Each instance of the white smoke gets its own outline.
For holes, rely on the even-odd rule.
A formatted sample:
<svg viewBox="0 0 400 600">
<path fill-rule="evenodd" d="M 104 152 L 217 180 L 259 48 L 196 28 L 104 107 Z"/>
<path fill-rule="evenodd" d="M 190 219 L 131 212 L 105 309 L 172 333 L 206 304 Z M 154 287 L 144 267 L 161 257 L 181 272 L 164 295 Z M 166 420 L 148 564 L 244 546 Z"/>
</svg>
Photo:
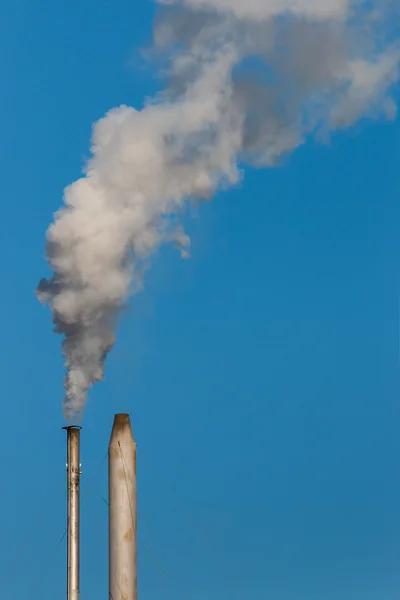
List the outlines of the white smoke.
<svg viewBox="0 0 400 600">
<path fill-rule="evenodd" d="M 94 126 L 90 159 L 83 177 L 65 189 L 64 202 L 48 231 L 47 258 L 54 275 L 51 279 L 41 281 L 37 291 L 40 301 L 50 304 L 57 333 L 64 335 L 63 347 L 66 363 L 64 414 L 69 419 L 83 410 L 89 388 L 103 377 L 105 359 L 115 340 L 114 329 L 117 316 L 132 294 L 140 288 L 145 263 L 163 242 L 174 241 L 187 257 L 190 241 L 173 218 L 191 198 L 209 198 L 220 186 L 235 185 L 241 174 L 238 164 L 272 165 L 283 155 L 292 151 L 311 135 L 326 136 L 335 129 L 350 126 L 362 117 L 394 116 L 396 107 L 390 90 L 398 77 L 399 52 L 392 42 L 393 20 L 399 15 L 391 10 L 391 1 L 311 0 L 165 0 L 155 25 L 153 54 L 157 58 L 170 57 L 161 67 L 166 80 L 165 91 L 139 111 L 125 105 L 112 110 Z"/>
<path fill-rule="evenodd" d="M 314 20 L 325 19 L 342 19 L 346 17 L 349 11 L 350 0 L 245 0 L 197 0 L 161 0 L 160 3 L 168 5 L 185 5 L 194 9 L 206 9 L 223 13 L 231 13 L 240 18 L 245 18 L 257 20 L 265 20 L 270 18 L 287 14 L 291 14 L 303 18 L 310 18 Z"/>
</svg>

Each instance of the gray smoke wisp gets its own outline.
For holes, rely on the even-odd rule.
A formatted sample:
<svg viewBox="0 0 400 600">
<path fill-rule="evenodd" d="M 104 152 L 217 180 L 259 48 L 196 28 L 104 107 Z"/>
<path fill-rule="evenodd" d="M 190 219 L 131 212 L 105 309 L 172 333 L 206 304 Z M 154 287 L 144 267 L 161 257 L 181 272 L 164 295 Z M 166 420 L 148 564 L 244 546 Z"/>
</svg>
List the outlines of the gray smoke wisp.
<svg viewBox="0 0 400 600">
<path fill-rule="evenodd" d="M 37 292 L 40 301 L 51 306 L 56 332 L 63 336 L 63 352 L 66 362 L 64 413 L 67 420 L 83 410 L 89 388 L 104 377 L 104 361 L 114 343 L 116 318 L 129 299 L 142 285 L 145 264 L 163 243 L 173 241 L 187 257 L 191 241 L 176 224 L 177 217 L 190 199 L 208 199 L 220 188 L 236 184 L 241 177 L 240 165 L 272 166 L 282 157 L 294 150 L 313 134 L 323 141 L 335 130 L 352 126 L 363 117 L 394 117 L 396 110 L 392 89 L 398 77 L 399 54 L 392 28 L 398 14 L 391 0 L 376 1 L 348 0 L 171 0 L 162 2 L 154 29 L 154 43 L 150 53 L 165 80 L 165 91 L 139 110 L 124 105 L 110 111 L 94 125 L 90 157 L 82 177 L 65 189 L 63 207 L 56 213 L 47 233 L 47 258 L 54 276 L 40 282 Z"/>
</svg>

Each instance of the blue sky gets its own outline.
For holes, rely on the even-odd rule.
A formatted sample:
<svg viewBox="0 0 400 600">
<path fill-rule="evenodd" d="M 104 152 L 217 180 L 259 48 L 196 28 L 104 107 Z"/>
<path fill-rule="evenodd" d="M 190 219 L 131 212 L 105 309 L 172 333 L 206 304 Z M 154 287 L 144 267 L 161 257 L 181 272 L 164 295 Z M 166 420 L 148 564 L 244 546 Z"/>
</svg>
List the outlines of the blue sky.
<svg viewBox="0 0 400 600">
<path fill-rule="evenodd" d="M 120 324 L 117 344 L 109 358 L 106 381 L 93 389 L 83 423 L 82 598 L 107 596 L 107 508 L 101 497 L 107 495 L 105 456 L 114 412 L 130 411 L 139 448 L 139 507 L 160 564 L 193 600 L 262 600 L 394 600 L 399 594 L 400 487 L 398 474 L 400 398 L 399 315 L 400 229 L 400 123 L 364 122 L 351 131 L 334 136 L 329 146 L 306 145 L 278 170 L 248 171 L 241 186 L 190 212 L 186 224 L 193 241 L 192 259 L 183 262 L 172 248 L 163 249 L 148 273 L 146 286 Z M 65 590 L 65 544 L 59 542 L 65 527 L 64 475 L 65 445 L 61 407 L 63 370 L 59 339 L 52 333 L 50 313 L 37 302 L 33 292 L 40 276 L 48 274 L 44 256 L 44 233 L 61 201 L 63 187 L 78 177 L 88 146 L 91 124 L 111 107 L 123 103 L 139 106 L 159 85 L 151 73 L 138 68 L 137 48 L 149 42 L 154 8 L 150 2 L 74 0 L 67 3 L 17 0 L 4 6 L 0 26 L 1 110 L 2 218 L 0 222 L 0 251 L 3 285 L 0 301 L 3 316 L 0 367 L 3 423 L 1 441 L 3 480 L 0 504 L 0 595 L 8 598 L 49 600 Z M 167 579 L 165 596 L 156 565 L 145 549 L 151 546 L 142 522 L 140 533 L 139 596 L 148 600 L 185 597 Z M 232 574 L 228 576 L 200 540 L 144 458 L 153 464 Z M 8 579 L 3 581 L 47 501 L 51 504 Z"/>
</svg>

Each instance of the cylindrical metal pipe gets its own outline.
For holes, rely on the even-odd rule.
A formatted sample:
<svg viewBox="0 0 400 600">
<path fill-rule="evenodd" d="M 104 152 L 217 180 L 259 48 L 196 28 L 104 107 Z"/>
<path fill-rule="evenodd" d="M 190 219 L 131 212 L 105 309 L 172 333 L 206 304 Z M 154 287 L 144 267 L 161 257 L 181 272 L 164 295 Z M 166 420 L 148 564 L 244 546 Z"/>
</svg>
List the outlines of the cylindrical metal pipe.
<svg viewBox="0 0 400 600">
<path fill-rule="evenodd" d="M 128 413 L 115 415 L 109 446 L 109 600 L 137 600 L 137 519 L 136 496 L 136 447 Z"/>
<path fill-rule="evenodd" d="M 64 428 L 67 432 L 67 467 L 68 473 L 67 496 L 67 585 L 67 600 L 79 600 L 80 592 L 80 476 L 81 472 L 80 455 L 80 432 L 81 428 L 77 426 L 70 426 Z"/>
</svg>

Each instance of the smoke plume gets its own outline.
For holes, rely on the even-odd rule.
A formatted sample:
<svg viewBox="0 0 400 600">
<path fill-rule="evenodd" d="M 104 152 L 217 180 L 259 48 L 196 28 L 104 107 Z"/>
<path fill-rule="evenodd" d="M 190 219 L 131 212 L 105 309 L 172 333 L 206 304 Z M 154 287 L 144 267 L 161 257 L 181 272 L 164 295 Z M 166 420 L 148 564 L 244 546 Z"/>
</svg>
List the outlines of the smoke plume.
<svg viewBox="0 0 400 600">
<path fill-rule="evenodd" d="M 165 90 L 140 110 L 124 105 L 110 111 L 94 125 L 90 157 L 82 178 L 65 188 L 63 207 L 56 213 L 47 233 L 47 257 L 54 276 L 40 282 L 37 292 L 39 300 L 50 305 L 57 333 L 63 336 L 63 351 L 66 361 L 64 412 L 67 420 L 83 410 L 89 388 L 103 377 L 105 358 L 115 342 L 115 321 L 131 295 L 140 288 L 145 264 L 162 243 L 173 241 L 186 257 L 190 242 L 175 218 L 190 199 L 209 199 L 218 188 L 236 184 L 242 175 L 239 165 L 273 166 L 276 161 L 302 144 L 311 134 L 325 140 L 332 131 L 348 127 L 365 117 L 394 117 L 393 84 L 397 81 L 399 56 L 392 25 L 399 16 L 391 0 L 162 0 L 154 29 L 154 43 L 150 53 L 165 81 Z"/>
</svg>

